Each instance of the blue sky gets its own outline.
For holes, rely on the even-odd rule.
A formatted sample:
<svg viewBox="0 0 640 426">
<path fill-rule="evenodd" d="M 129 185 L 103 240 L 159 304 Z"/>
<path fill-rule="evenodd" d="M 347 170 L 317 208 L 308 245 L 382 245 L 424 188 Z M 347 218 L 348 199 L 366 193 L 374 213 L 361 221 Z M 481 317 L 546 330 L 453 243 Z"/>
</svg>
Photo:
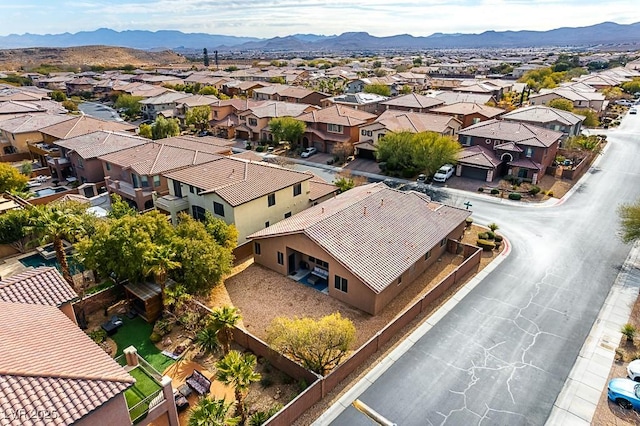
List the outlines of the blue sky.
<svg viewBox="0 0 640 426">
<path fill-rule="evenodd" d="M 555 28 L 585 26 L 607 21 L 627 24 L 640 21 L 636 1 L 628 0 L 402 0 L 158 0 L 118 0 L 104 1 L 82 0 L 73 1 L 61 0 L 5 0 L 0 3 L 0 35 L 31 33 L 37 34 L 88 31 L 100 28 L 119 30 L 135 29 L 155 31 L 165 29 L 241 36 L 272 37 L 300 33 L 309 33 L 329 35 L 352 31 L 365 31 L 377 36 L 384 36 L 407 33 L 416 36 L 426 36 L 435 32 L 452 33 L 477 33 L 487 30 L 546 30 Z"/>
</svg>

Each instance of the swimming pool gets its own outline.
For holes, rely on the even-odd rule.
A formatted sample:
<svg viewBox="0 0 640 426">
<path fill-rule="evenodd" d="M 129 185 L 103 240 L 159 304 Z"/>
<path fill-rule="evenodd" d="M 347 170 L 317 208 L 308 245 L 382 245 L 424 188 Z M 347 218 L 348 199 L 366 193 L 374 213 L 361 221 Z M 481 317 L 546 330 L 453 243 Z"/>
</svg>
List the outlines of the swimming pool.
<svg viewBox="0 0 640 426">
<path fill-rule="evenodd" d="M 69 189 L 62 187 L 56 187 L 54 188 L 46 188 L 40 189 L 33 191 L 35 195 L 36 198 L 51 195 L 62 192 L 66 191 Z"/>
<path fill-rule="evenodd" d="M 58 262 L 56 256 L 50 259 L 46 259 L 37 253 L 20 259 L 19 260 L 24 266 L 37 268 L 38 267 L 56 267 L 60 272 L 60 266 Z M 76 262 L 71 256 L 67 256 L 67 260 L 71 274 L 74 275 L 77 273 L 81 273 L 83 270 L 82 266 Z"/>
</svg>

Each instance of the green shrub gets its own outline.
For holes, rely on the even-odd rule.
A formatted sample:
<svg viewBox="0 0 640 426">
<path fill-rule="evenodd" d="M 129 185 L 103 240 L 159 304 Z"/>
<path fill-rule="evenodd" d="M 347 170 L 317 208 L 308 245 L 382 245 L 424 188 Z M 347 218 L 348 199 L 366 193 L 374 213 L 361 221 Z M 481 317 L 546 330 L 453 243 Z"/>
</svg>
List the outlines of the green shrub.
<svg viewBox="0 0 640 426">
<path fill-rule="evenodd" d="M 469 227 L 470 227 L 473 222 L 473 218 L 469 217 L 465 219 L 466 226 Z"/>
<path fill-rule="evenodd" d="M 499 227 L 496 223 L 490 223 L 488 226 L 488 227 L 491 231 L 495 233 L 496 230 L 500 228 Z"/>
<path fill-rule="evenodd" d="M 479 187 L 478 190 L 478 192 L 484 192 L 484 188 L 483 187 Z"/>
<path fill-rule="evenodd" d="M 245 149 L 247 150 L 251 150 L 252 149 L 252 145 L 248 143 L 245 145 Z"/>
<path fill-rule="evenodd" d="M 157 343 L 161 341 L 162 340 L 162 336 L 161 336 L 157 333 L 156 332 L 152 332 L 149 338 L 150 339 L 152 343 Z"/>
<path fill-rule="evenodd" d="M 497 235 L 497 233 L 494 238 L 494 240 L 497 244 L 498 243 L 503 241 L 503 237 L 501 235 Z"/>
<path fill-rule="evenodd" d="M 508 197 L 509 199 L 514 200 L 520 200 L 522 196 L 521 195 L 520 193 L 510 193 Z"/>
<path fill-rule="evenodd" d="M 106 339 L 107 335 L 106 331 L 101 328 L 99 328 L 88 333 L 88 335 L 95 343 L 99 344 L 103 343 Z"/>
<path fill-rule="evenodd" d="M 298 380 L 297 384 L 299 392 L 303 392 L 308 386 L 307 381 L 303 378 L 302 378 Z"/>
<path fill-rule="evenodd" d="M 256 152 L 263 152 L 265 148 L 263 148 L 265 147 L 260 145 L 256 147 Z"/>
<path fill-rule="evenodd" d="M 483 249 L 483 251 L 492 251 L 495 247 L 495 243 L 491 241 L 489 241 L 485 239 L 478 239 L 476 243 L 477 246 Z"/>
<path fill-rule="evenodd" d="M 488 235 L 487 232 L 480 232 L 482 233 L 478 233 L 478 239 L 486 239 L 484 240 L 488 239 Z"/>
<path fill-rule="evenodd" d="M 627 340 L 632 342 L 637 332 L 637 331 L 636 327 L 632 324 L 631 323 L 627 323 L 623 325 L 621 329 L 621 333 L 626 336 Z"/>
<path fill-rule="evenodd" d="M 499 190 L 494 188 L 495 189 L 491 189 L 490 193 L 493 195 L 495 195 L 499 194 L 500 191 Z"/>
<path fill-rule="evenodd" d="M 172 330 L 174 323 L 171 321 L 167 319 L 161 319 L 156 321 L 154 325 L 153 331 L 161 336 L 163 336 L 170 332 Z"/>
<path fill-rule="evenodd" d="M 493 231 L 487 231 L 485 232 L 486 238 L 484 239 L 493 240 L 494 240 L 496 235 L 495 234 Z"/>
<path fill-rule="evenodd" d="M 533 196 L 537 195 L 541 190 L 541 188 L 535 185 L 533 185 L 529 190 L 529 194 Z"/>
</svg>

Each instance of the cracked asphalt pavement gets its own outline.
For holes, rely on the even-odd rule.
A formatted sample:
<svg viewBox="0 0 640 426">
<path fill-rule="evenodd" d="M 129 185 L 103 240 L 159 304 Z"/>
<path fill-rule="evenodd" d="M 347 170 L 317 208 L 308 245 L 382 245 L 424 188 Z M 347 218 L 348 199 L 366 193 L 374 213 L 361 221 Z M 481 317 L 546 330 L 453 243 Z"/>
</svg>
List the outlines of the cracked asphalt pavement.
<svg viewBox="0 0 640 426">
<path fill-rule="evenodd" d="M 640 195 L 640 116 L 627 116 L 619 128 L 607 133 L 609 146 L 597 165 L 589 171 L 576 192 L 564 202 L 556 206 L 536 207 L 500 203 L 470 194 L 466 196 L 454 195 L 442 201 L 461 206 L 466 201 L 473 200 L 473 213 L 476 223 L 496 222 L 513 247 L 510 255 L 369 387 L 357 398 L 397 425 L 540 425 L 544 424 L 608 293 L 631 247 L 618 240 L 619 223 L 616 208 L 622 203 L 634 202 Z M 333 425 L 370 425 L 371 421 L 350 405 L 333 421 Z"/>
</svg>

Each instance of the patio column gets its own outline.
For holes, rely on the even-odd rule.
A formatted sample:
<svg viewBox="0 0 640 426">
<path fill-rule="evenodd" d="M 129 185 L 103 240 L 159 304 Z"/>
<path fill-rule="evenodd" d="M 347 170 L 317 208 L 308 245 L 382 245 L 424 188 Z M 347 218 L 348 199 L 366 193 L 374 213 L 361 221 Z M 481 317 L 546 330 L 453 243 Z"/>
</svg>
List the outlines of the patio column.
<svg viewBox="0 0 640 426">
<path fill-rule="evenodd" d="M 138 357 L 136 348 L 133 346 L 129 346 L 123 350 L 124 355 L 126 360 L 127 366 L 132 367 L 136 367 L 138 364 Z"/>
<path fill-rule="evenodd" d="M 177 409 L 175 404 L 175 400 L 173 392 L 172 383 L 172 379 L 167 376 L 163 376 L 161 382 L 163 389 L 163 395 L 167 403 L 167 414 L 169 426 L 180 426 L 178 418 Z"/>
</svg>

